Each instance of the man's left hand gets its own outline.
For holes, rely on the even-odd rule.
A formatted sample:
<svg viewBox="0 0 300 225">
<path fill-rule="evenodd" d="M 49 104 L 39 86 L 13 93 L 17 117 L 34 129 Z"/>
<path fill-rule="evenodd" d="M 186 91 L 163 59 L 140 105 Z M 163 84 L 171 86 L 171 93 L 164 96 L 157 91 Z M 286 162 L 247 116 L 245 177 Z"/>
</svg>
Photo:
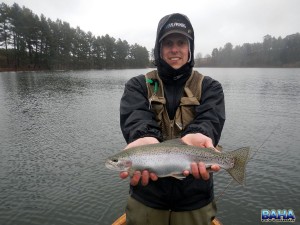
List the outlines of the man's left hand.
<svg viewBox="0 0 300 225">
<path fill-rule="evenodd" d="M 191 164 L 191 170 L 185 170 L 183 173 L 184 176 L 189 176 L 187 175 L 192 174 L 196 179 L 200 179 L 201 178 L 207 181 L 210 177 L 209 173 L 210 171 L 217 172 L 221 169 L 219 165 L 212 165 L 209 172 L 206 166 L 203 162 L 199 162 L 199 163 L 194 162 L 192 163 Z M 196 133 L 192 134 L 188 134 L 183 137 L 182 136 L 182 141 L 187 144 L 190 145 L 201 147 L 210 148 L 215 149 L 215 151 L 219 151 L 214 148 L 211 138 L 208 137 L 200 133 Z"/>
</svg>

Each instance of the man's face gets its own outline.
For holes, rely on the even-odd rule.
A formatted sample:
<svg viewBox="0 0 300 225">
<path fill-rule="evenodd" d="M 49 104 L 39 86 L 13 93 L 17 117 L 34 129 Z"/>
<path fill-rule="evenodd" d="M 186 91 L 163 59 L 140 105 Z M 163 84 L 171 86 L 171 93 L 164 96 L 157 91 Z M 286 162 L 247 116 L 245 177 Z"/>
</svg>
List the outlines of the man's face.
<svg viewBox="0 0 300 225">
<path fill-rule="evenodd" d="M 169 65 L 175 69 L 178 69 L 187 63 L 189 55 L 189 46 L 187 37 L 181 34 L 180 34 L 174 33 L 176 34 L 171 34 L 165 37 L 162 41 L 161 55 L 164 61 L 168 63 Z"/>
</svg>

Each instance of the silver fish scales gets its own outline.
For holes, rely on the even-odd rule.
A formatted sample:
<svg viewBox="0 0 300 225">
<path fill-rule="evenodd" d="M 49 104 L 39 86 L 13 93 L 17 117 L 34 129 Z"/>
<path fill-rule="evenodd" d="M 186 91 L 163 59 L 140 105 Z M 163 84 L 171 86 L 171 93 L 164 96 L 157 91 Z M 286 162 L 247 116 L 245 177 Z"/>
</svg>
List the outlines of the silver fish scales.
<svg viewBox="0 0 300 225">
<path fill-rule="evenodd" d="M 201 148 L 184 144 L 178 139 L 155 144 L 145 145 L 127 149 L 107 158 L 105 164 L 108 169 L 119 171 L 128 171 L 131 175 L 135 171 L 147 170 L 154 173 L 159 177 L 165 177 L 170 176 L 179 179 L 184 179 L 183 172 L 185 170 L 190 170 L 190 164 L 193 162 L 204 162 L 208 168 L 209 167 L 216 164 L 227 171 L 239 184 L 244 185 L 246 165 L 250 154 L 250 148 L 246 147 L 240 148 L 236 150 L 222 153 L 209 148 Z"/>
</svg>

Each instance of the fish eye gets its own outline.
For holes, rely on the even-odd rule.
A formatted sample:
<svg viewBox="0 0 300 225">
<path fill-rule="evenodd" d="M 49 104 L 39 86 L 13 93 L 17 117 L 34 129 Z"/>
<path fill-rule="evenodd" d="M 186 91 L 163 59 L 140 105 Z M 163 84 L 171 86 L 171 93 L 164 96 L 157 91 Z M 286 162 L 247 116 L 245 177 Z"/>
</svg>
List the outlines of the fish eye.
<svg viewBox="0 0 300 225">
<path fill-rule="evenodd" d="M 118 161 L 118 159 L 112 159 L 112 163 L 113 162 L 117 163 Z"/>
</svg>

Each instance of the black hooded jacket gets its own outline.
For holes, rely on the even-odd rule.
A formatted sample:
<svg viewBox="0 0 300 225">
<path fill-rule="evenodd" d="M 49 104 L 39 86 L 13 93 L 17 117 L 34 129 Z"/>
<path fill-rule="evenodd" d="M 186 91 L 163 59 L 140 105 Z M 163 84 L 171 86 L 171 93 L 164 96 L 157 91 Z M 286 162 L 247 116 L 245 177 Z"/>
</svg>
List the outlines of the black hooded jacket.
<svg viewBox="0 0 300 225">
<path fill-rule="evenodd" d="M 159 178 L 158 181 L 150 181 L 147 186 L 138 185 L 130 187 L 130 193 L 132 197 L 150 207 L 175 211 L 184 211 L 198 209 L 210 203 L 213 199 L 213 181 L 212 174 L 209 180 L 196 179 L 191 175 L 183 180 L 179 180 L 170 177 L 164 178 Z M 161 130 L 155 120 L 155 116 L 149 106 L 148 94 L 144 75 L 140 75 L 130 79 L 126 84 L 120 105 L 120 124 L 123 135 L 127 143 L 143 137 L 154 137 L 163 142 Z M 217 81 L 205 75 L 202 85 L 202 91 L 200 105 L 195 107 L 196 116 L 192 122 L 186 128 L 182 133 L 182 136 L 191 133 L 201 133 L 211 138 L 214 145 L 218 144 L 225 120 L 225 107 L 223 90 L 221 84 Z M 159 41 L 163 27 L 171 20 L 175 18 L 183 21 L 192 27 L 187 17 L 181 14 L 176 13 L 167 16 L 161 19 L 158 26 L 154 52 L 155 63 L 158 73 L 164 84 L 165 95 L 167 102 L 167 110 L 170 118 L 173 118 L 180 101 L 185 83 L 191 74 L 194 64 L 194 35 L 192 31 L 192 40 L 190 40 L 190 48 L 191 60 L 186 64 L 177 70 L 172 68 L 160 58 L 160 45 Z"/>
</svg>

